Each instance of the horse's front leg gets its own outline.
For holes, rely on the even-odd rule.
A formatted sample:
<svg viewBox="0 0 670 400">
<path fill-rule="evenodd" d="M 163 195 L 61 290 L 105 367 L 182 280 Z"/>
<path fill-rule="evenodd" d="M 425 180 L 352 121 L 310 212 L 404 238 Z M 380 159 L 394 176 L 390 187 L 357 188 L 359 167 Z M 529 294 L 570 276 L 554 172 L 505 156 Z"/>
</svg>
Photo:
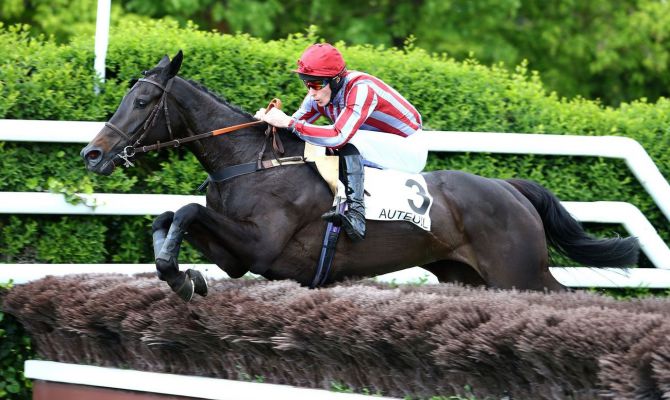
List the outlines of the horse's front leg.
<svg viewBox="0 0 670 400">
<path fill-rule="evenodd" d="M 174 217 L 174 212 L 170 211 L 167 211 L 158 216 L 154 221 L 152 225 L 152 234 L 154 255 L 154 259 L 158 260 L 172 222 Z M 178 265 L 170 266 L 166 263 L 161 263 L 161 267 L 156 269 L 159 279 L 164 280 L 175 275 L 178 270 Z"/>
<path fill-rule="evenodd" d="M 176 213 L 166 212 L 157 217 L 152 225 L 153 244 L 158 278 L 167 282 L 174 292 L 185 301 L 189 301 L 195 293 L 205 296 L 207 292 L 207 282 L 199 271 L 189 269 L 184 272 L 179 270 L 178 258 L 181 244 L 188 227 L 193 221 L 197 213 L 198 204 L 190 204 L 179 209 Z"/>
</svg>

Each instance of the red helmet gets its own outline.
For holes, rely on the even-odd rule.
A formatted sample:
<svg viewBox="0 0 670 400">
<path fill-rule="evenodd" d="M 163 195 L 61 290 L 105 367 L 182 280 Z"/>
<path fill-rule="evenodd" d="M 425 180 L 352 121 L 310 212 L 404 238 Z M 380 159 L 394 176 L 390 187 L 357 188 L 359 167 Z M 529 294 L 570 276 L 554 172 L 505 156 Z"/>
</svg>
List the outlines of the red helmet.
<svg viewBox="0 0 670 400">
<path fill-rule="evenodd" d="M 305 50 L 297 62 L 298 68 L 293 71 L 303 75 L 331 78 L 341 74 L 345 69 L 345 62 L 341 54 L 336 48 L 329 44 L 325 43 L 318 43 L 310 46 Z"/>
</svg>

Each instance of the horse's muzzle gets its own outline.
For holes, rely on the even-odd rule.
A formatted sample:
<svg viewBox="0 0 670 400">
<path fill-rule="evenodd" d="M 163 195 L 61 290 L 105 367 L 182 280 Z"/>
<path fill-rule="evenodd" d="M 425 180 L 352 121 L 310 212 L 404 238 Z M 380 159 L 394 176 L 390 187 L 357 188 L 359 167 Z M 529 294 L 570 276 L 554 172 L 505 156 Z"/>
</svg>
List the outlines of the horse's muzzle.
<svg viewBox="0 0 670 400">
<path fill-rule="evenodd" d="M 110 160 L 105 161 L 105 153 L 100 147 L 93 145 L 88 145 L 81 150 L 80 155 L 83 159 L 87 169 L 90 171 L 104 175 L 110 175 L 114 168 L 114 163 Z"/>
</svg>

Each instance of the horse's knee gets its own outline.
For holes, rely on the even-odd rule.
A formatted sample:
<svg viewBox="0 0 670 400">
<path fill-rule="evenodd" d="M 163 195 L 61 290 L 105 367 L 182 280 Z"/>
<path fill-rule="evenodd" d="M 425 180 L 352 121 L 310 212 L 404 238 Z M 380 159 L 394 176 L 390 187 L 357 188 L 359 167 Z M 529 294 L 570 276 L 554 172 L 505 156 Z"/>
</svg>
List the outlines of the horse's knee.
<svg viewBox="0 0 670 400">
<path fill-rule="evenodd" d="M 174 212 L 170 211 L 166 211 L 155 218 L 152 224 L 152 231 L 155 231 L 163 229 L 167 230 L 172 222 L 174 217 Z"/>
<path fill-rule="evenodd" d="M 203 206 L 199 204 L 195 203 L 191 203 L 184 206 L 177 210 L 174 214 L 173 220 L 173 224 L 181 226 L 187 225 L 191 223 L 196 217 Z"/>
</svg>

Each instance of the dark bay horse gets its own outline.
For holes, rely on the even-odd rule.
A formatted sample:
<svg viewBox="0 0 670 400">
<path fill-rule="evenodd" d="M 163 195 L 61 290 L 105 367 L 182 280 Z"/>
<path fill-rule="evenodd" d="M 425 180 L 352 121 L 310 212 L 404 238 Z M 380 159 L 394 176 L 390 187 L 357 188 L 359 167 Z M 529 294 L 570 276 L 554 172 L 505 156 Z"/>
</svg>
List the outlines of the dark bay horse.
<svg viewBox="0 0 670 400">
<path fill-rule="evenodd" d="M 598 239 L 588 235 L 548 190 L 532 181 L 491 179 L 457 171 L 436 171 L 423 174 L 434 200 L 431 212 L 432 228 L 429 233 L 408 222 L 369 221 L 365 241 L 354 243 L 344 236 L 339 240 L 331 273 L 325 283 L 331 283 L 349 277 L 369 277 L 419 265 L 435 275 L 439 280 L 501 288 L 562 290 L 563 286 L 549 273 L 547 243 L 579 263 L 592 266 L 622 266 L 636 263 L 640 245 L 635 238 Z M 180 244 L 184 238 L 234 279 L 250 271 L 271 279 L 292 279 L 306 285 L 312 280 L 321 250 L 325 225 L 320 217 L 332 204 L 332 194 L 320 176 L 307 164 L 292 164 L 238 176 L 223 182 L 213 182 L 207 187 L 206 207 L 191 203 L 174 212 L 166 212 L 156 218 L 152 227 L 158 275 L 187 301 L 195 293 L 206 294 L 202 277 L 190 270 L 180 271 L 178 265 Z M 255 120 L 251 115 L 225 102 L 201 86 L 177 76 L 183 57 L 181 51 L 171 60 L 166 56 L 131 88 L 108 123 L 81 152 L 87 169 L 107 176 L 144 145 L 191 137 L 199 133 Z M 266 147 L 265 125 L 255 125 L 229 134 L 193 141 L 185 145 L 196 157 L 210 176 L 228 167 L 255 162 L 262 148 L 265 161 L 274 158 L 271 146 Z M 279 130 L 278 135 L 284 145 L 286 156 L 302 156 L 305 144 L 288 130 Z"/>
</svg>

